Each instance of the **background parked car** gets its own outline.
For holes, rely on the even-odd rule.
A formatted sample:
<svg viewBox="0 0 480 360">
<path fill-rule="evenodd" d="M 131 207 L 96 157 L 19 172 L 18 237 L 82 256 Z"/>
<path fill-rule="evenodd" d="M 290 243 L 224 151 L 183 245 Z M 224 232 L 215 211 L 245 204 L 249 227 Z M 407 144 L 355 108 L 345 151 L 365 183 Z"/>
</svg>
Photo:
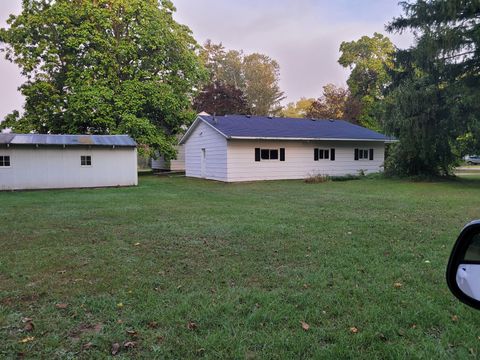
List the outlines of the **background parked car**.
<svg viewBox="0 0 480 360">
<path fill-rule="evenodd" d="M 465 161 L 469 164 L 473 165 L 480 164 L 480 156 L 476 155 L 468 155 L 464 157 Z"/>
</svg>

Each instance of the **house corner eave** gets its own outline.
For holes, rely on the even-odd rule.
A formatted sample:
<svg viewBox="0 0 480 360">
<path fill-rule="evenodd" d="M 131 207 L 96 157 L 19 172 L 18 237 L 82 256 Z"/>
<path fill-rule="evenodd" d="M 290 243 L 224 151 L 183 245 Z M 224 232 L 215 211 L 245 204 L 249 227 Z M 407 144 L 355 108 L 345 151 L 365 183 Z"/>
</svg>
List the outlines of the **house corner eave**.
<svg viewBox="0 0 480 360">
<path fill-rule="evenodd" d="M 187 140 L 193 132 L 200 122 L 202 122 L 224 137 L 229 140 L 229 136 L 228 136 L 222 132 L 212 125 L 207 121 L 200 116 L 197 116 L 196 120 L 193 123 L 189 128 L 183 137 L 179 140 L 179 145 L 184 145 Z"/>
</svg>

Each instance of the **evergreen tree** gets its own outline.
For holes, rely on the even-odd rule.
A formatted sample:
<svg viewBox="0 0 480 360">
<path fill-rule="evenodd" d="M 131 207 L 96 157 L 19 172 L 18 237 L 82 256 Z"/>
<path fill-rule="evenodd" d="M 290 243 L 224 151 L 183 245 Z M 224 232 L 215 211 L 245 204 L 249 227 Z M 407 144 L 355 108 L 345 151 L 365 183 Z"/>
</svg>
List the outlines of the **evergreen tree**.
<svg viewBox="0 0 480 360">
<path fill-rule="evenodd" d="M 389 31 L 404 31 L 410 28 L 416 35 L 416 44 L 411 49 L 396 52 L 395 69 L 392 73 L 393 83 L 387 92 L 384 119 L 386 129 L 398 137 L 400 141 L 396 146 L 386 168 L 393 173 L 407 175 L 449 175 L 463 152 L 479 150 L 480 88 L 480 36 L 480 2 L 471 0 L 419 0 L 415 2 L 403 2 L 404 15 L 394 20 L 388 27 Z"/>
</svg>

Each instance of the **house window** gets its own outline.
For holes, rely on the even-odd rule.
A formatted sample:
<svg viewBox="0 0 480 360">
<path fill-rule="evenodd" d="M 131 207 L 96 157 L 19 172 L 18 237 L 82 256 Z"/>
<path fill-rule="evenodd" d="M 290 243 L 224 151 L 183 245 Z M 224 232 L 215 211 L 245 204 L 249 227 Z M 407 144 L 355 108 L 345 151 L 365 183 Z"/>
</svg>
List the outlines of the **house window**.
<svg viewBox="0 0 480 360">
<path fill-rule="evenodd" d="M 276 149 L 265 149 L 255 148 L 255 161 L 260 162 L 258 161 L 272 160 L 276 160 L 285 161 L 285 150 L 284 148 Z"/>
<path fill-rule="evenodd" d="M 10 156 L 0 156 L 0 167 L 10 167 L 11 165 L 10 160 Z"/>
<path fill-rule="evenodd" d="M 354 152 L 354 159 L 357 160 L 373 160 L 374 158 L 374 149 L 355 149 Z"/>
<path fill-rule="evenodd" d="M 91 166 L 92 164 L 91 156 L 81 156 L 81 166 Z"/>
<path fill-rule="evenodd" d="M 314 151 L 314 159 L 315 161 L 324 160 L 328 160 L 335 161 L 335 150 L 334 148 L 330 149 L 319 149 L 315 148 Z"/>
</svg>

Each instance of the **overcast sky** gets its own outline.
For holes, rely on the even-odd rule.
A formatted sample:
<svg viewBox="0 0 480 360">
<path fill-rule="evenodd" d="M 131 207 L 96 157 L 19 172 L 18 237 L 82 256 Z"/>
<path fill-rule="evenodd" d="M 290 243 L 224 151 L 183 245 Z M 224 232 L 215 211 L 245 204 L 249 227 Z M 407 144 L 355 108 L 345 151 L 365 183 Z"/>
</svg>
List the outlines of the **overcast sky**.
<svg viewBox="0 0 480 360">
<path fill-rule="evenodd" d="M 203 44 L 206 39 L 222 43 L 229 49 L 244 49 L 247 53 L 260 52 L 268 55 L 279 62 L 281 69 L 281 88 L 286 92 L 288 102 L 304 97 L 319 97 L 323 86 L 328 83 L 344 85 L 348 75 L 348 70 L 342 68 L 337 62 L 339 55 L 339 46 L 341 42 L 355 40 L 364 35 L 371 35 L 375 32 L 385 33 L 384 25 L 402 12 L 397 0 L 212 0 L 172 0 L 177 8 L 176 19 L 191 28 L 196 39 Z M 16 89 L 22 82 L 17 66 L 1 58 L 0 63 L 1 84 L 0 89 L 0 119 L 13 110 L 22 108 L 23 99 Z M 0 27 L 4 27 L 9 14 L 19 12 L 21 8 L 21 0 L 0 0 Z M 408 47 L 412 41 L 411 35 L 390 35 L 391 39 L 400 48 Z"/>
</svg>

